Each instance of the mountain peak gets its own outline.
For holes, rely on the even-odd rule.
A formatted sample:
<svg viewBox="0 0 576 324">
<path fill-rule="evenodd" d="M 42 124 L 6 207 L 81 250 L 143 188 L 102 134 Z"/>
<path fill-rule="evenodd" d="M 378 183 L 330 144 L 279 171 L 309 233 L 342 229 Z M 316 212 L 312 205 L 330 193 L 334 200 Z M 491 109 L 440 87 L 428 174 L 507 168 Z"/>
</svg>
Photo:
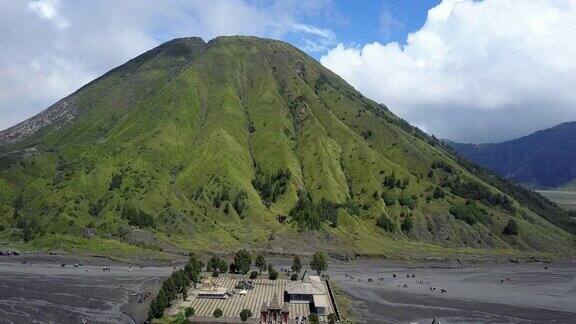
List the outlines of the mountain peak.
<svg viewBox="0 0 576 324">
<path fill-rule="evenodd" d="M 180 38 L 165 43 L 108 72 L 30 120 L 0 135 L 6 147 L 0 155 L 0 197 L 0 220 L 8 225 L 1 227 L 26 239 L 42 240 L 59 235 L 78 238 L 88 231 L 100 238 L 112 238 L 131 244 L 145 232 L 154 248 L 235 250 L 240 246 L 304 252 L 313 245 L 323 249 L 354 253 L 403 253 L 390 242 L 399 239 L 418 249 L 422 242 L 438 246 L 559 251 L 573 251 L 570 217 L 547 201 L 539 201 L 538 208 L 528 204 L 531 194 L 451 154 L 436 140 L 394 115 L 384 106 L 371 101 L 305 53 L 284 42 L 247 36 L 224 36 L 205 42 L 199 38 Z M 521 229 L 515 237 L 502 234 L 507 222 L 513 218 Z"/>
</svg>

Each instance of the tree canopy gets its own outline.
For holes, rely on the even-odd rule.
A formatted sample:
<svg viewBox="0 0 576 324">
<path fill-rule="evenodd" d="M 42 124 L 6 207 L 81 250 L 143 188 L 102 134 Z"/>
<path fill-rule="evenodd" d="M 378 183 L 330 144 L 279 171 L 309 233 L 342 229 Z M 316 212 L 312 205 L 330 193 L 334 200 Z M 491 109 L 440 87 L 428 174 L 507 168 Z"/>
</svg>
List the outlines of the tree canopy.
<svg viewBox="0 0 576 324">
<path fill-rule="evenodd" d="M 241 273 L 246 274 L 250 271 L 251 264 L 252 262 L 252 257 L 248 251 L 244 249 L 240 249 L 242 250 L 237 251 L 235 256 L 234 258 L 234 262 L 236 270 L 237 271 Z"/>
<path fill-rule="evenodd" d="M 320 275 L 322 271 L 326 271 L 328 267 L 328 266 L 325 254 L 322 252 L 316 252 L 313 256 L 311 261 L 310 266 L 311 269 L 316 271 L 318 275 Z"/>
</svg>

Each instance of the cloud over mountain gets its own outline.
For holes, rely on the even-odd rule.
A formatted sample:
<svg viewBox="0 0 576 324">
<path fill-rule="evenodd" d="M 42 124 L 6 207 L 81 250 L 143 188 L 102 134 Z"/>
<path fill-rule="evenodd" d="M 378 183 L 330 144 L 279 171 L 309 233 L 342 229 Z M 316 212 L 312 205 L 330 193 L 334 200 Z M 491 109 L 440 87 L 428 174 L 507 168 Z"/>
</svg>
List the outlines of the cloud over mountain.
<svg viewBox="0 0 576 324">
<path fill-rule="evenodd" d="M 576 95 L 573 88 L 576 83 L 576 2 L 568 0 L 551 1 L 465 0 L 446 0 L 429 11 L 426 22 L 420 29 L 409 34 L 405 44 L 376 42 L 359 47 L 351 47 L 340 44 L 320 59 L 323 64 L 337 73 L 369 97 L 386 104 L 395 112 L 429 132 L 455 140 L 479 142 L 506 139 L 576 118 Z"/>
<path fill-rule="evenodd" d="M 324 14 L 331 9 L 331 1 L 257 1 L 215 0 L 210 2 L 177 0 L 169 1 L 136 0 L 120 1 L 105 0 L 99 1 L 66 1 L 52 0 L 20 1 L 3 1 L 0 13 L 0 32 L 3 36 L 0 58 L 0 129 L 6 128 L 32 115 L 106 71 L 151 48 L 169 39 L 186 36 L 200 36 L 207 40 L 220 35 L 254 35 L 278 38 L 295 34 L 301 46 L 313 50 L 323 50 L 334 46 L 335 37 L 332 31 L 305 22 L 307 17 Z"/>
</svg>

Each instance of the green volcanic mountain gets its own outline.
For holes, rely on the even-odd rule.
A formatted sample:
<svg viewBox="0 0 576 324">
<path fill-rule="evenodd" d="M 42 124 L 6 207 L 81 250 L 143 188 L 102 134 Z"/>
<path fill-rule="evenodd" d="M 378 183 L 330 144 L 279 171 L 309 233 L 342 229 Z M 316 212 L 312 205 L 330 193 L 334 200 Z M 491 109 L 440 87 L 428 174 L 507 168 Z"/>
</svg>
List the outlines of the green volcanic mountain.
<svg viewBox="0 0 576 324">
<path fill-rule="evenodd" d="M 514 182 L 537 188 L 553 188 L 566 185 L 576 181 L 576 122 L 568 122 L 516 139 L 494 144 L 471 144 L 449 143 L 456 151 L 475 162 L 488 168 Z"/>
<path fill-rule="evenodd" d="M 219 37 L 206 43 L 200 38 L 175 39 L 145 53 L 97 79 L 27 121 L 0 132 L 0 238 L 47 249 L 146 251 L 169 251 L 190 250 L 231 251 L 242 247 L 294 252 L 321 249 L 340 252 L 396 255 L 423 252 L 465 251 L 474 253 L 474 248 L 574 253 L 576 226 L 573 216 L 539 195 L 523 189 L 452 154 L 444 145 L 396 117 L 384 106 L 367 99 L 332 72 L 293 46 L 279 41 L 249 37 Z"/>
</svg>

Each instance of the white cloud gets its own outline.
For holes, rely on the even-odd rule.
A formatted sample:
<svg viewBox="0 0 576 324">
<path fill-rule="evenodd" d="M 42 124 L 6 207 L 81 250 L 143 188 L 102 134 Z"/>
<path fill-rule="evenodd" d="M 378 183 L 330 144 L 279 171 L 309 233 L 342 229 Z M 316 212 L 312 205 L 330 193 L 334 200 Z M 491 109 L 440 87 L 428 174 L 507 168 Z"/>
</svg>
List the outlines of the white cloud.
<svg viewBox="0 0 576 324">
<path fill-rule="evenodd" d="M 0 30 L 2 51 L 0 51 L 0 130 L 8 127 L 35 114 L 98 76 L 162 42 L 176 37 L 199 36 L 207 40 L 220 35 L 253 35 L 280 38 L 289 35 L 296 40 L 296 45 L 332 47 L 335 43 L 335 35 L 329 30 L 306 23 L 307 18 L 324 13 L 332 8 L 330 0 L 282 1 L 220 0 L 175 0 L 167 1 L 145 0 L 106 0 L 92 1 L 38 0 L 31 1 L 17 0 L 3 0 L 0 12 Z"/>
<path fill-rule="evenodd" d="M 379 18 L 380 27 L 380 31 L 383 35 L 383 36 L 387 38 L 391 36 L 394 30 L 403 28 L 404 24 L 397 17 L 396 9 L 386 3 L 384 3 L 381 10 Z"/>
<path fill-rule="evenodd" d="M 58 9 L 60 5 L 59 0 L 36 0 L 28 3 L 28 7 L 37 14 L 38 17 L 42 19 L 46 19 L 54 22 L 56 26 L 60 28 L 64 28 L 68 26 L 67 21 L 61 17 L 58 13 Z"/>
<path fill-rule="evenodd" d="M 405 44 L 391 43 L 383 44 L 376 42 L 359 47 L 347 47 L 340 44 L 320 59 L 322 64 L 336 72 L 369 97 L 386 104 L 395 112 L 417 125 L 421 125 L 436 135 L 462 141 L 489 141 L 506 139 L 576 118 L 576 96 L 573 89 L 576 81 L 576 0 L 529 0 L 525 1 L 507 0 L 445 0 L 428 12 L 427 20 L 421 29 L 409 34 Z"/>
</svg>

